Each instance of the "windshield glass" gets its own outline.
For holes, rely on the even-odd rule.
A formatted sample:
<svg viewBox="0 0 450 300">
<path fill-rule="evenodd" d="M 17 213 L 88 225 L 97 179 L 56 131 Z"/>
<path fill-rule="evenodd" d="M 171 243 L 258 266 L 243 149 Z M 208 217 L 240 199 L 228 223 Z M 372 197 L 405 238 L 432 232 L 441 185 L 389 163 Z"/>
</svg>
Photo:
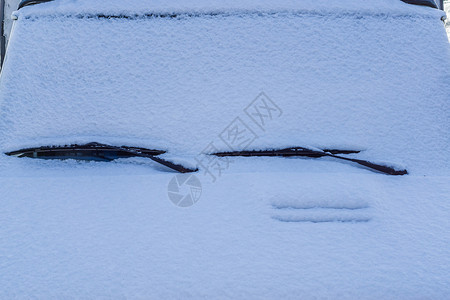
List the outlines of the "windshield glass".
<svg viewBox="0 0 450 300">
<path fill-rule="evenodd" d="M 3 153 L 34 146 L 46 145 L 85 144 L 95 140 L 110 144 L 138 145 L 148 149 L 163 149 L 194 156 L 212 145 L 220 152 L 304 145 L 342 149 L 368 149 L 359 157 L 371 161 L 391 161 L 421 169 L 440 169 L 449 156 L 443 151 L 435 151 L 431 156 L 424 149 L 449 149 L 448 112 L 441 107 L 447 107 L 449 86 L 439 78 L 450 73 L 441 58 L 431 53 L 446 55 L 448 44 L 435 43 L 444 34 L 437 31 L 424 35 L 420 28 L 435 28 L 435 16 L 395 15 L 380 16 L 365 10 L 356 15 L 326 9 L 322 14 L 289 10 L 259 14 L 227 10 L 214 15 L 186 14 L 171 18 L 141 15 L 130 18 L 107 19 L 80 14 L 69 14 L 61 17 L 43 12 L 49 7 L 56 7 L 56 1 L 24 8 L 20 9 L 2 73 L 0 93 L 0 147 Z M 400 1 L 398 8 L 417 9 Z M 409 46 L 413 39 L 416 43 L 414 50 Z M 244 136 L 232 136 L 244 132 Z"/>
</svg>

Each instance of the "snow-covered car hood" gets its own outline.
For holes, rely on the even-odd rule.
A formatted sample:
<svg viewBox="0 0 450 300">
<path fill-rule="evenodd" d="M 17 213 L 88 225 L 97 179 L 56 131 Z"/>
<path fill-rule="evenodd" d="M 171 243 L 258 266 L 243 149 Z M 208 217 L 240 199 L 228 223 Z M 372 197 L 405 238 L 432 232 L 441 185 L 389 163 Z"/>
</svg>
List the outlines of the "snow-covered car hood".
<svg viewBox="0 0 450 300">
<path fill-rule="evenodd" d="M 168 184 L 176 174 L 157 171 L 141 162 L 130 165 L 105 163 L 47 162 L 45 166 L 35 163 L 23 165 L 23 172 L 0 178 L 0 191 L 3 196 L 0 207 L 1 258 L 0 293 L 1 298 L 20 297 L 31 294 L 38 298 L 212 298 L 254 299 L 259 298 L 332 298 L 338 295 L 343 299 L 406 298 L 424 298 L 443 299 L 449 294 L 450 262 L 448 254 L 450 235 L 448 228 L 450 212 L 448 177 L 408 176 L 394 177 L 369 173 L 346 165 L 325 161 L 296 160 L 286 163 L 281 159 L 269 168 L 258 162 L 236 161 L 232 169 L 214 183 L 202 179 L 202 198 L 192 207 L 183 209 L 174 205 L 168 198 Z M 255 172 L 243 171 L 252 165 Z M 298 172 L 309 168 L 309 173 Z"/>
</svg>

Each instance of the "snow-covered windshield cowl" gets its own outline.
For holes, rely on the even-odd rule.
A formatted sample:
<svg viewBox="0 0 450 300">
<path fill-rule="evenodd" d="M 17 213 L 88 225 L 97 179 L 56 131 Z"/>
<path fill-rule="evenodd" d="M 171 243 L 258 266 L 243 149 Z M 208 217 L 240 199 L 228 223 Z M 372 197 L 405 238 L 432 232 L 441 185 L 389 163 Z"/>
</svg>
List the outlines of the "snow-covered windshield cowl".
<svg viewBox="0 0 450 300">
<path fill-rule="evenodd" d="M 374 1 L 370 7 L 360 1 L 314 1 L 298 3 L 262 1 L 260 5 L 230 1 L 211 9 L 206 2 L 195 1 L 178 4 L 174 1 L 156 3 L 150 11 L 151 1 L 112 1 L 108 7 L 98 1 L 77 1 L 86 5 L 77 13 L 73 1 L 62 0 L 23 8 L 18 13 L 0 81 L 0 153 L 51 145 L 86 144 L 93 141 L 105 144 L 165 150 L 186 155 L 198 155 L 211 145 L 219 152 L 248 150 L 281 149 L 294 145 L 324 149 L 364 149 L 353 158 L 377 162 L 393 162 L 403 165 L 411 172 L 434 172 L 445 169 L 449 158 L 444 150 L 449 148 L 448 112 L 449 82 L 441 79 L 449 77 L 449 50 L 439 12 L 426 7 L 408 5 L 400 1 L 388 6 L 381 0 Z M 232 136 L 233 130 L 248 136 Z"/>
<path fill-rule="evenodd" d="M 380 0 L 373 0 L 369 2 L 358 0 L 308 0 L 298 1 L 282 0 L 278 1 L 262 0 L 244 1 L 230 0 L 226 1 L 220 0 L 167 0 L 163 1 L 157 0 L 131 0 L 127 1 L 117 0 L 111 0 L 106 3 L 102 0 L 79 0 L 75 1 L 67 0 L 58 0 L 56 4 L 46 5 L 34 11 L 30 14 L 68 13 L 72 14 L 83 13 L 107 15 L 130 15 L 151 13 L 156 14 L 174 14 L 200 12 L 204 13 L 211 12 L 228 12 L 240 10 L 243 11 L 292 11 L 296 10 L 323 11 L 345 11 L 349 12 L 362 11 L 367 11 L 388 13 L 397 12 L 411 12 L 404 3 L 415 5 L 427 6 L 435 8 L 443 9 L 442 0 L 394 0 L 390 1 Z M 19 8 L 42 3 L 54 1 L 52 0 L 22 0 L 19 5 Z"/>
</svg>

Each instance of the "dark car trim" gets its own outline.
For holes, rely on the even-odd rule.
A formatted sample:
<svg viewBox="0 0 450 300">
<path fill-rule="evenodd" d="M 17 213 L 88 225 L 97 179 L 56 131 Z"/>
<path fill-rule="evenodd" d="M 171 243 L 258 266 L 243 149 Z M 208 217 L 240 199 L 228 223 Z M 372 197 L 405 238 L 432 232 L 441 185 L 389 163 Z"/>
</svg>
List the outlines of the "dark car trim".
<svg viewBox="0 0 450 300">
<path fill-rule="evenodd" d="M 42 3 L 54 1 L 52 0 L 24 0 L 22 1 L 21 1 L 18 7 L 18 9 L 20 9 L 26 6 L 28 6 Z"/>
<path fill-rule="evenodd" d="M 400 0 L 402 1 L 409 4 L 419 5 L 426 6 L 443 10 L 443 0 L 437 0 L 437 2 L 436 2 L 433 0 Z"/>
</svg>

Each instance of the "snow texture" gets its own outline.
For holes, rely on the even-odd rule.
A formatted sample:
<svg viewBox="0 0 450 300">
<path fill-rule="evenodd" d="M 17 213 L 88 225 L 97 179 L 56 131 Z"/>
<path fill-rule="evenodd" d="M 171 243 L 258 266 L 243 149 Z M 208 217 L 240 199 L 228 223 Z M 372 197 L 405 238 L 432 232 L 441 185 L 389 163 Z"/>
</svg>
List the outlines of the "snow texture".
<svg viewBox="0 0 450 300">
<path fill-rule="evenodd" d="M 372 174 L 335 163 L 334 173 L 327 166 L 330 162 L 298 160 L 282 167 L 283 159 L 270 165 L 245 161 L 238 163 L 214 184 L 202 177 L 203 191 L 201 200 L 193 207 L 182 209 L 174 206 L 167 198 L 167 185 L 174 174 L 153 169 L 148 165 L 124 165 L 120 163 L 31 162 L 21 159 L 21 173 L 1 178 L 0 192 L 3 196 L 0 212 L 1 254 L 0 297 L 9 299 L 34 297 L 40 299 L 85 298 L 167 298 L 299 299 L 324 298 L 361 299 L 445 299 L 450 292 L 449 222 L 450 210 L 448 177 L 424 177 L 414 176 L 394 177 Z M 256 168 L 258 172 L 242 172 L 241 168 Z M 307 174 L 297 170 L 313 170 Z"/>
<path fill-rule="evenodd" d="M 75 17 L 46 17 L 18 18 L 2 75 L 0 96 L 2 100 L 0 128 L 3 134 L 0 141 L 3 149 L 10 150 L 31 146 L 78 143 L 94 141 L 164 149 L 176 154 L 196 155 L 217 138 L 237 116 L 258 136 L 249 148 L 296 146 L 333 147 L 366 149 L 359 157 L 405 165 L 413 172 L 427 173 L 442 169 L 448 170 L 450 163 L 447 151 L 441 151 L 449 148 L 449 47 L 441 21 L 436 17 L 412 16 L 347 15 L 336 13 L 330 14 L 298 13 L 246 14 L 168 18 L 106 19 Z M 273 120 L 261 129 L 245 115 L 244 109 L 263 91 L 283 113 L 274 112 Z M 215 143 L 219 150 L 230 150 L 225 143 Z"/>
<path fill-rule="evenodd" d="M 103 1 L 61 0 L 19 10 L 0 81 L 0 152 L 28 147 L 93 142 L 163 149 L 169 152 L 162 157 L 179 162 L 195 163 L 198 153 L 230 150 L 229 130 L 237 124 L 251 133 L 248 148 L 274 148 L 294 146 L 364 150 L 348 156 L 407 167 L 411 175 L 387 176 L 331 158 L 232 158 L 228 169 L 212 184 L 211 176 L 202 168 L 197 174 L 203 186 L 201 200 L 191 208 L 181 209 L 167 199 L 167 186 L 175 173 L 145 158 L 123 159 L 113 162 L 46 161 L 0 155 L 0 298 L 139 298 L 330 299 L 445 299 L 450 293 L 450 154 L 450 49 L 439 11 L 392 0 L 354 1 L 262 1 L 257 4 L 247 1 L 185 1 L 109 1 L 106 8 Z M 271 109 L 272 118 L 258 119 L 253 110 L 255 102 L 263 113 L 262 98 Z M 131 18 L 98 18 L 98 14 L 127 15 Z M 145 15 L 170 13 L 177 17 L 152 17 Z"/>
<path fill-rule="evenodd" d="M 49 3 L 44 3 L 37 6 L 27 7 L 21 10 L 21 14 L 25 16 L 54 15 L 64 14 L 75 15 L 95 14 L 118 15 L 135 15 L 152 13 L 157 14 L 207 13 L 240 12 L 301 12 L 328 13 L 332 12 L 347 13 L 356 13 L 397 14 L 409 14 L 442 15 L 442 12 L 429 8 L 418 7 L 404 3 L 399 0 L 372 0 L 368 2 L 365 0 L 304 0 L 300 1 L 296 0 L 281 0 L 277 1 L 265 0 L 242 1 L 234 0 L 132 0 L 125 1 L 119 0 L 111 0 L 106 3 L 101 0 L 57 0 Z"/>
</svg>

